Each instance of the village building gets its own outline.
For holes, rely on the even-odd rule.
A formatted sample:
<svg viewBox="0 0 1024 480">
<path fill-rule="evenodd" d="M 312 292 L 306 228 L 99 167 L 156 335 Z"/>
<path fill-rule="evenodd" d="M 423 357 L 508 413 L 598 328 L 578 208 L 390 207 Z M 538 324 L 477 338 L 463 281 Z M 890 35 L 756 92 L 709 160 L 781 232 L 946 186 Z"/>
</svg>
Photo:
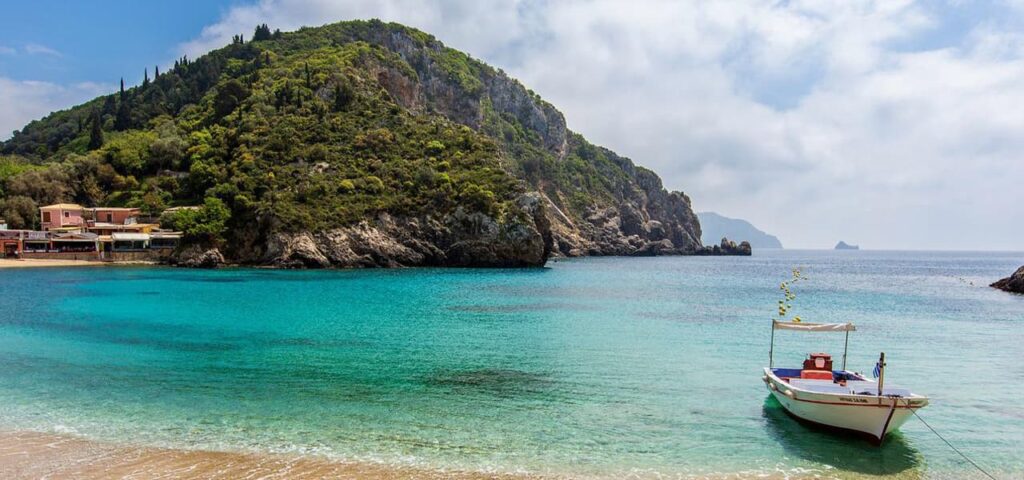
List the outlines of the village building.
<svg viewBox="0 0 1024 480">
<path fill-rule="evenodd" d="M 0 230 L 0 256 L 7 258 L 12 258 L 17 256 L 20 254 L 22 247 L 22 239 L 23 231 L 19 230 L 9 230 L 5 228 Z"/>
<path fill-rule="evenodd" d="M 157 231 L 150 234 L 149 248 L 154 249 L 167 249 L 172 250 L 178 247 L 183 236 L 182 232 Z"/>
<path fill-rule="evenodd" d="M 85 208 L 75 204 L 56 204 L 39 208 L 42 231 L 20 230 L 9 230 L 0 219 L 0 257 L 13 258 L 61 258 L 92 259 L 111 261 L 152 261 L 164 259 L 180 244 L 183 233 L 161 230 L 157 223 L 139 223 L 141 209 L 126 207 L 105 207 Z"/>
<path fill-rule="evenodd" d="M 87 216 L 91 218 L 86 222 L 86 230 L 101 236 L 108 236 L 114 233 L 149 233 L 158 228 L 159 224 L 139 222 L 141 212 L 140 208 L 120 207 L 97 207 L 88 209 Z"/>
<path fill-rule="evenodd" d="M 98 237 L 95 233 L 81 232 L 71 232 L 69 233 L 59 233 L 52 236 L 50 240 L 50 249 L 59 253 L 89 253 L 98 251 Z"/>
<path fill-rule="evenodd" d="M 63 203 L 39 207 L 40 213 L 40 224 L 43 231 L 56 231 L 67 232 L 80 231 L 85 225 L 85 220 L 84 216 L 85 208 L 77 204 Z"/>
</svg>

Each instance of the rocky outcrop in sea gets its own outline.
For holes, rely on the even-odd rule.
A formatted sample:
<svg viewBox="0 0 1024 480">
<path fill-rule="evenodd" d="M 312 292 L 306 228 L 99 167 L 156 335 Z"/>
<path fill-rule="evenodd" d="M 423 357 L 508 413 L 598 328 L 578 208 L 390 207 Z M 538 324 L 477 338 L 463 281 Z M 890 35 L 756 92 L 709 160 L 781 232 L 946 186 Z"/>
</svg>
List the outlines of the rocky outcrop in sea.
<svg viewBox="0 0 1024 480">
<path fill-rule="evenodd" d="M 1024 294 L 1024 266 L 1022 266 L 1011 275 L 995 282 L 990 285 L 992 287 L 1009 292 L 1021 294 Z"/>
<path fill-rule="evenodd" d="M 171 255 L 167 262 L 172 265 L 189 268 L 216 268 L 226 263 L 224 256 L 217 247 L 209 245 L 197 243 L 185 245 L 181 247 Z"/>
</svg>

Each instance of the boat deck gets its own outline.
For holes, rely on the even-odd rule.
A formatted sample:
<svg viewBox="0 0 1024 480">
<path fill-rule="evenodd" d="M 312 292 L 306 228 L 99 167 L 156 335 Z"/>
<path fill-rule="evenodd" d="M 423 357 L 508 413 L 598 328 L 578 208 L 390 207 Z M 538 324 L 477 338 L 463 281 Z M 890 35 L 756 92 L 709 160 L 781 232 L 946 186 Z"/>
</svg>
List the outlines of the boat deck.
<svg viewBox="0 0 1024 480">
<path fill-rule="evenodd" d="M 772 373 L 797 389 L 818 393 L 846 395 L 865 395 L 878 396 L 877 382 L 868 380 L 853 372 L 845 371 L 833 371 L 833 380 L 805 379 L 800 378 L 800 369 L 773 368 Z M 896 395 L 902 397 L 909 397 L 913 395 L 910 390 L 896 386 L 890 386 L 886 385 L 883 390 L 882 395 Z"/>
</svg>

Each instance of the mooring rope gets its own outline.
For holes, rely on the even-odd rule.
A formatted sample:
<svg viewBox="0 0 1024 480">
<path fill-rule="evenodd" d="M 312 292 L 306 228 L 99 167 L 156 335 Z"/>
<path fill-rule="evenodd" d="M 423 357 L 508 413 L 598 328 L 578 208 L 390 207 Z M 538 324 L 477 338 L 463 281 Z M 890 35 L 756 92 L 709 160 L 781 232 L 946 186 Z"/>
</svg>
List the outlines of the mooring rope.
<svg viewBox="0 0 1024 480">
<path fill-rule="evenodd" d="M 983 474 L 992 480 L 997 480 L 996 478 L 971 459 L 952 444 L 941 435 L 912 408 L 910 408 L 910 402 L 907 398 L 907 405 L 910 410 L 926 427 L 955 452 L 958 454 Z"/>
</svg>

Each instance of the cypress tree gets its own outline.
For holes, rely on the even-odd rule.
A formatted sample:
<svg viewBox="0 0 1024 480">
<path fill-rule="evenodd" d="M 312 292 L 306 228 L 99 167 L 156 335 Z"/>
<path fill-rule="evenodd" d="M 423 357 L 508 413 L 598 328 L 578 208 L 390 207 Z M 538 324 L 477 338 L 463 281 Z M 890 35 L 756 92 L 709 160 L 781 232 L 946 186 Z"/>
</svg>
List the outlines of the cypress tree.
<svg viewBox="0 0 1024 480">
<path fill-rule="evenodd" d="M 146 88 L 148 86 L 149 82 L 148 72 L 148 68 L 144 69 L 144 79 L 142 84 L 142 88 Z"/>
<path fill-rule="evenodd" d="M 159 69 L 159 65 L 155 66 L 154 79 L 155 81 L 160 74 Z"/>
<path fill-rule="evenodd" d="M 268 25 L 265 23 L 256 27 L 252 40 L 253 42 L 258 41 L 271 40 L 271 32 Z"/>
<path fill-rule="evenodd" d="M 354 95 L 351 89 L 346 83 L 339 82 L 335 84 L 334 99 L 334 111 L 339 112 L 344 111 L 352 101 Z"/>
<path fill-rule="evenodd" d="M 91 116 L 91 127 L 88 148 L 90 150 L 94 150 L 100 148 L 104 142 L 101 123 L 101 117 L 98 110 L 93 109 Z"/>
<path fill-rule="evenodd" d="M 104 103 L 101 111 L 102 115 L 113 115 L 116 111 L 116 103 L 114 95 L 107 95 L 104 100 Z"/>
<path fill-rule="evenodd" d="M 124 81 L 123 77 L 121 77 L 120 82 L 120 88 L 119 99 L 122 103 L 125 99 L 125 92 Z"/>
</svg>

